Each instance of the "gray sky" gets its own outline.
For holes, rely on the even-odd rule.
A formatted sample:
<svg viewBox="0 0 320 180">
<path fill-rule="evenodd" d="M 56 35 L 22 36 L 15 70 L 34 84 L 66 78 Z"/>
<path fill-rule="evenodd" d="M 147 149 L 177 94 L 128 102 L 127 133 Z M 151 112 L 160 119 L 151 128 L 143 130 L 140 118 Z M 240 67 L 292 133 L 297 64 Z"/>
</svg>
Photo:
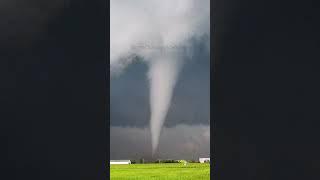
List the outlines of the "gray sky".
<svg viewBox="0 0 320 180">
<path fill-rule="evenodd" d="M 148 79 L 150 63 L 159 57 L 158 49 L 132 49 L 139 43 L 165 48 L 161 56 L 174 59 L 181 63 L 181 69 L 174 87 L 171 101 L 159 139 L 159 145 L 155 156 L 159 158 L 173 158 L 196 159 L 200 156 L 209 156 L 209 150 L 210 98 L 210 73 L 209 30 L 209 0 L 196 1 L 192 0 L 174 1 L 139 0 L 136 5 L 127 0 L 120 1 L 111 1 L 111 58 L 110 65 L 112 73 L 110 83 L 111 150 L 111 159 L 130 159 L 143 157 L 147 159 L 151 157 L 151 140 L 149 127 L 150 121 L 150 79 Z M 152 104 L 165 103 L 164 98 L 170 98 L 170 92 L 163 89 L 155 92 L 159 95 L 156 99 L 152 99 Z M 156 81 L 164 84 L 157 84 L 158 88 L 166 87 L 169 81 L 175 81 L 174 77 L 162 70 L 156 77 L 167 76 L 165 81 Z M 171 44 L 181 49 L 170 49 Z M 173 67 L 173 71 L 166 71 L 171 73 L 178 70 Z M 129 58 L 134 56 L 138 58 Z"/>
<path fill-rule="evenodd" d="M 159 148 L 155 157 L 152 158 L 175 159 L 197 159 L 200 157 L 208 157 L 210 153 L 210 130 L 209 126 L 205 125 L 179 125 L 169 128 L 164 126 L 160 139 Z M 146 159 L 151 159 L 151 140 L 149 128 L 122 127 L 117 127 L 113 126 L 110 130 L 111 132 L 110 147 L 111 159 L 138 159 L 142 157 Z"/>
<path fill-rule="evenodd" d="M 185 64 L 182 71 L 179 76 L 177 84 L 175 88 L 172 101 L 167 118 L 165 122 L 165 126 L 174 126 L 178 124 L 209 124 L 210 116 L 210 68 L 209 53 L 204 51 L 198 53 L 192 60 Z M 110 91 L 110 97 L 111 126 L 132 126 L 143 127 L 149 124 L 150 109 L 149 106 L 149 88 L 148 81 L 146 76 L 147 72 L 147 66 L 144 63 L 138 62 L 130 65 L 125 72 L 118 76 L 111 78 Z"/>
<path fill-rule="evenodd" d="M 177 82 L 169 112 L 165 122 L 165 127 L 161 134 L 159 148 L 157 156 L 160 158 L 192 158 L 200 156 L 209 156 L 210 149 L 210 141 L 208 137 L 204 138 L 201 133 L 209 133 L 210 113 L 210 69 L 209 52 L 204 51 L 199 48 L 199 52 L 194 56 L 192 60 L 185 64 Z M 136 63 L 130 65 L 121 75 L 111 78 L 110 84 L 111 142 L 110 151 L 111 159 L 128 159 L 144 157 L 147 158 L 151 155 L 151 145 L 149 126 L 150 109 L 149 104 L 149 87 L 147 77 L 147 65 L 142 62 L 137 61 Z M 187 145 L 189 149 L 181 148 Z M 199 146 L 195 149 L 193 146 Z"/>
</svg>

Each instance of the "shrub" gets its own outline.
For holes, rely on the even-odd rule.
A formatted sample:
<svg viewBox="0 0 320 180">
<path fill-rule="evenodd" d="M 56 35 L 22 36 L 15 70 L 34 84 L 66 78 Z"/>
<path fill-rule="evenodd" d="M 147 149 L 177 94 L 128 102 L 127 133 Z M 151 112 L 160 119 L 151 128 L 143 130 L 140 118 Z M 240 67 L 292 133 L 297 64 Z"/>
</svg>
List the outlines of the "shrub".
<svg viewBox="0 0 320 180">
<path fill-rule="evenodd" d="M 177 162 L 185 164 L 188 162 L 185 160 L 180 160 Z"/>
<path fill-rule="evenodd" d="M 166 159 L 168 160 L 161 160 L 159 159 L 154 162 L 155 163 L 178 163 L 178 161 L 176 160 Z"/>
<path fill-rule="evenodd" d="M 136 160 L 131 160 L 131 164 L 136 164 L 137 163 Z"/>
</svg>

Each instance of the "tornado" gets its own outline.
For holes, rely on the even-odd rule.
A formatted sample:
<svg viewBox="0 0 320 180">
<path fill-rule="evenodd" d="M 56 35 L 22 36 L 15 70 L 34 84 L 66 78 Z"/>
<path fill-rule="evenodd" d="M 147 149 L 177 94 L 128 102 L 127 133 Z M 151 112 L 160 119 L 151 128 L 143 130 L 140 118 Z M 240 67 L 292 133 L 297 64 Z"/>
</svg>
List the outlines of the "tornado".
<svg viewBox="0 0 320 180">
<path fill-rule="evenodd" d="M 182 64 L 179 59 L 177 59 L 170 57 L 165 56 L 152 61 L 149 65 L 149 69 L 148 76 L 150 87 L 150 111 L 151 109 L 150 125 L 152 145 L 152 156 L 156 152 L 159 142 L 159 137 L 169 109 L 170 107 L 173 92 Z"/>
<path fill-rule="evenodd" d="M 193 45 L 199 39 L 209 46 L 210 16 L 210 0 L 137 0 L 133 2 L 132 0 L 110 0 L 110 69 L 111 75 L 116 76 L 124 72 L 129 65 L 137 59 L 142 62 L 147 64 L 149 68 L 147 74 L 150 92 L 150 123 L 152 154 L 154 155 L 158 147 L 161 131 L 168 113 L 180 71 L 188 59 L 192 59 Z M 209 37 L 205 39 L 202 37 Z M 183 48 L 187 49 L 182 51 Z"/>
</svg>

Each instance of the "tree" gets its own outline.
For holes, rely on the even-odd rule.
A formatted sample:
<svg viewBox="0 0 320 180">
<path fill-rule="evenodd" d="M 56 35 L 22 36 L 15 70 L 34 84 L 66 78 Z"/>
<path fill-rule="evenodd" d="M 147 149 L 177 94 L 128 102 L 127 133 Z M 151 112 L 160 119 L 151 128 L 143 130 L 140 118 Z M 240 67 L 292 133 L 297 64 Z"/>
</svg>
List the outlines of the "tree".
<svg viewBox="0 0 320 180">
<path fill-rule="evenodd" d="M 141 165 L 142 164 L 144 164 L 144 159 L 142 157 L 140 160 Z"/>
</svg>

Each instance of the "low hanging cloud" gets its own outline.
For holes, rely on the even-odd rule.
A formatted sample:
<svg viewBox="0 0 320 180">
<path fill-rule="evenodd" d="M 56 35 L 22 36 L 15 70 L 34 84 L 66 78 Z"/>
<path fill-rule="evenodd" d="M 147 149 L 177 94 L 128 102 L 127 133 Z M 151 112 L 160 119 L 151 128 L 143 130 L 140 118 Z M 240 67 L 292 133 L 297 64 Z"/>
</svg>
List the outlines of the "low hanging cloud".
<svg viewBox="0 0 320 180">
<path fill-rule="evenodd" d="M 147 160 L 156 158 L 165 159 L 192 159 L 196 160 L 200 157 L 210 157 L 210 127 L 207 125 L 178 125 L 173 127 L 167 128 L 168 127 L 163 128 L 163 132 L 160 137 L 159 142 L 159 150 L 156 155 L 156 156 L 152 158 L 150 149 L 151 145 L 150 132 L 148 128 L 124 127 L 111 127 L 110 130 L 111 134 L 110 143 L 110 153 L 111 159 L 138 159 L 143 158 Z"/>
<path fill-rule="evenodd" d="M 193 125 L 202 124 L 209 125 L 210 121 L 210 67 L 209 54 L 201 50 L 195 57 L 199 61 L 191 61 L 185 65 L 181 73 L 173 94 L 172 100 L 164 126 L 167 127 L 172 127 L 181 124 Z M 110 125 L 113 126 L 131 127 L 133 126 L 141 128 L 148 127 L 149 125 L 150 110 L 149 103 L 148 81 L 145 76 L 147 69 L 147 65 L 136 62 L 129 67 L 126 72 L 115 78 L 111 78 L 110 89 Z"/>
</svg>

